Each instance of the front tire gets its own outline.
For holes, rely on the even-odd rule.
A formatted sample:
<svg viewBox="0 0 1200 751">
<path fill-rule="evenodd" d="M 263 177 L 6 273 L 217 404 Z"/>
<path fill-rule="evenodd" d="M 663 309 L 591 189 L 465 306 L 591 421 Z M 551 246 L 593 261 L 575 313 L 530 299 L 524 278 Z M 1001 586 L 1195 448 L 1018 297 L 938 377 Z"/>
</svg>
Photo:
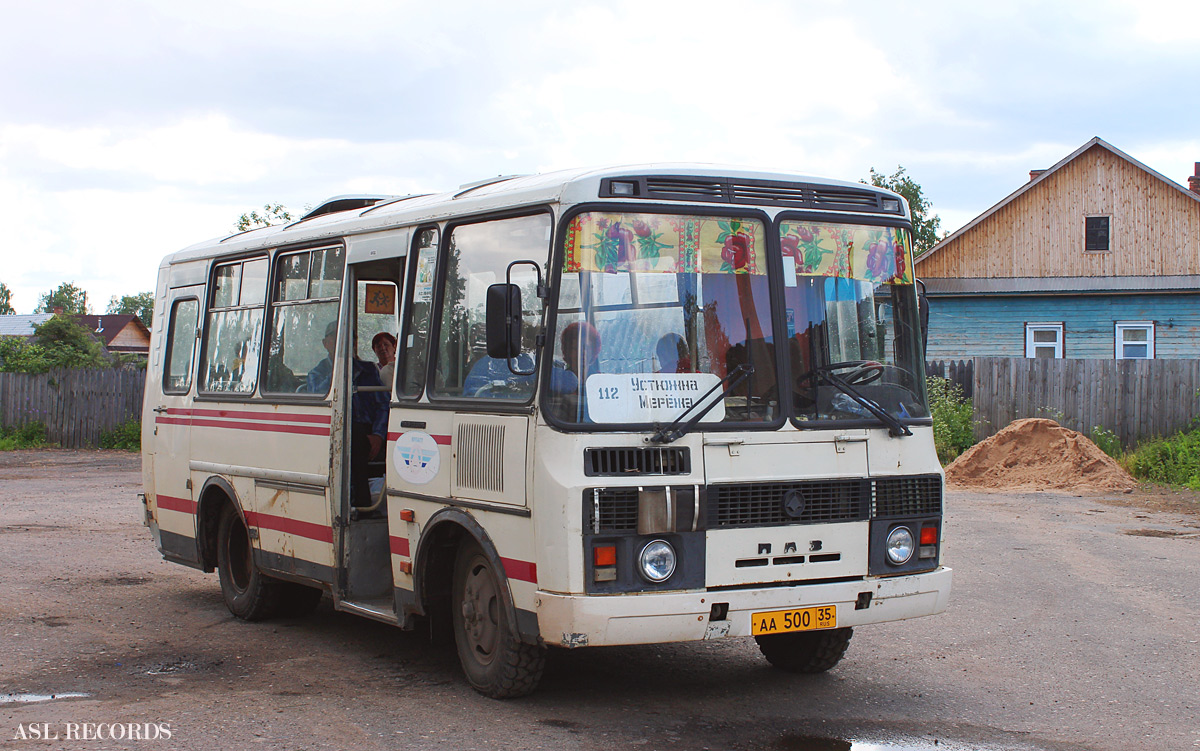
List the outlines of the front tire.
<svg viewBox="0 0 1200 751">
<path fill-rule="evenodd" d="M 283 583 L 265 576 L 254 563 L 252 547 L 248 531 L 239 514 L 230 506 L 225 506 L 219 523 L 217 552 L 219 576 L 223 597 L 230 612 L 237 617 L 249 621 L 263 620 L 275 614 L 279 607 Z"/>
<path fill-rule="evenodd" d="M 524 643 L 511 631 L 507 600 L 499 577 L 478 545 L 466 544 L 459 549 L 454 570 L 452 610 L 453 627 L 457 649 L 464 673 L 473 688 L 488 697 L 499 699 L 520 697 L 531 693 L 540 681 L 545 665 L 545 648 Z"/>
<path fill-rule="evenodd" d="M 755 637 L 761 652 L 774 667 L 790 672 L 811 674 L 828 671 L 839 663 L 846 651 L 853 632 L 851 627 L 838 629 L 778 634 Z"/>
</svg>

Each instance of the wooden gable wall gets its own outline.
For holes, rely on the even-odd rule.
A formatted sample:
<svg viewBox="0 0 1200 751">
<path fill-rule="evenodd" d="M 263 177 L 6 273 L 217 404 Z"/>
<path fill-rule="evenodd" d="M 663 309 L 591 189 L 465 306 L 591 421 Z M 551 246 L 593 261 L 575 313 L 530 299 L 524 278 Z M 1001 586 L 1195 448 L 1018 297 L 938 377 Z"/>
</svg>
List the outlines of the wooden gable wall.
<svg viewBox="0 0 1200 751">
<path fill-rule="evenodd" d="M 916 261 L 916 272 L 920 278 L 1095 277 L 1200 274 L 1200 203 L 1124 158 L 1097 144 L 1046 177 L 1039 183 L 927 257 Z M 1110 253 L 1084 252 L 1084 216 L 1110 215 Z"/>
</svg>

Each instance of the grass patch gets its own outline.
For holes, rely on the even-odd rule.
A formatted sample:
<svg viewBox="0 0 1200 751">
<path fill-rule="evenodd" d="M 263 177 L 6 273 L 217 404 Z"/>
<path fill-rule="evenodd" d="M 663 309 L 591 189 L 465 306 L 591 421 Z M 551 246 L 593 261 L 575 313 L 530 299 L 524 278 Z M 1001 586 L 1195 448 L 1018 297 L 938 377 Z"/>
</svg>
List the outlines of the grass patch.
<svg viewBox="0 0 1200 751">
<path fill-rule="evenodd" d="M 141 423 L 137 420 L 130 420 L 114 428 L 112 432 L 102 432 L 99 443 L 101 449 L 112 449 L 130 451 L 141 451 Z"/>
<path fill-rule="evenodd" d="M 1183 487 L 1200 492 L 1200 424 L 1186 432 L 1182 431 L 1166 438 L 1150 441 L 1139 445 L 1123 458 L 1123 462 L 1134 477 L 1140 480 Z"/>
<path fill-rule="evenodd" d="M 1112 458 L 1122 462 L 1125 453 L 1119 438 L 1115 432 L 1100 426 L 1094 426 L 1088 436 L 1101 450 Z"/>
<path fill-rule="evenodd" d="M 935 376 L 927 378 L 930 411 L 933 421 L 933 428 L 936 451 L 939 459 L 943 465 L 948 464 L 964 451 L 975 443 L 973 435 L 973 406 L 971 401 L 964 396 L 961 388 L 950 380 Z"/>
<path fill-rule="evenodd" d="M 34 422 L 22 426 L 10 427 L 0 427 L 0 451 L 40 448 L 47 445 L 46 432 L 46 426 L 40 422 Z"/>
</svg>

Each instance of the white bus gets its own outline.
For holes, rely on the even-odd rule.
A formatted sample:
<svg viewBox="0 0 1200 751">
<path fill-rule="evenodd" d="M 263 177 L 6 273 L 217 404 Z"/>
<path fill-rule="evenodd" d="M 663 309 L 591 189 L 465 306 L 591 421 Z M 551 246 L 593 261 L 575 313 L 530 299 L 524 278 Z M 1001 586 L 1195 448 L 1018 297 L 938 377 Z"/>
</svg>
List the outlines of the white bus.
<svg viewBox="0 0 1200 751">
<path fill-rule="evenodd" d="M 208 241 L 166 257 L 160 267 L 143 431 L 145 520 L 164 558 L 218 574 L 232 614 L 250 620 L 306 612 L 327 592 L 336 608 L 409 629 L 421 624 L 452 630 L 465 674 L 476 690 L 496 698 L 528 694 L 540 680 L 546 648 L 754 637 L 769 662 L 788 671 L 823 672 L 841 660 L 854 627 L 939 613 L 946 608 L 952 572 L 941 565 L 943 476 L 935 453 L 923 371 L 922 335 L 908 205 L 896 194 L 861 184 L 696 165 L 652 165 L 491 179 L 440 196 L 338 196 L 295 222 Z M 395 362 L 380 370 L 371 344 L 386 352 L 389 335 L 398 343 Z"/>
</svg>

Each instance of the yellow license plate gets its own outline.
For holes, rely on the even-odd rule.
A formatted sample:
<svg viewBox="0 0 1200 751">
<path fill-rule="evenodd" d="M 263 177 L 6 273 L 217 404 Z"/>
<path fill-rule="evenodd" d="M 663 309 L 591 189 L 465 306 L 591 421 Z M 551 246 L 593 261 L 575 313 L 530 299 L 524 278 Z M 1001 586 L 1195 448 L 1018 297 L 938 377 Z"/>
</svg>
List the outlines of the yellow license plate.
<svg viewBox="0 0 1200 751">
<path fill-rule="evenodd" d="M 836 605 L 829 605 L 795 609 L 753 613 L 752 618 L 752 636 L 789 632 L 837 628 Z"/>
</svg>

